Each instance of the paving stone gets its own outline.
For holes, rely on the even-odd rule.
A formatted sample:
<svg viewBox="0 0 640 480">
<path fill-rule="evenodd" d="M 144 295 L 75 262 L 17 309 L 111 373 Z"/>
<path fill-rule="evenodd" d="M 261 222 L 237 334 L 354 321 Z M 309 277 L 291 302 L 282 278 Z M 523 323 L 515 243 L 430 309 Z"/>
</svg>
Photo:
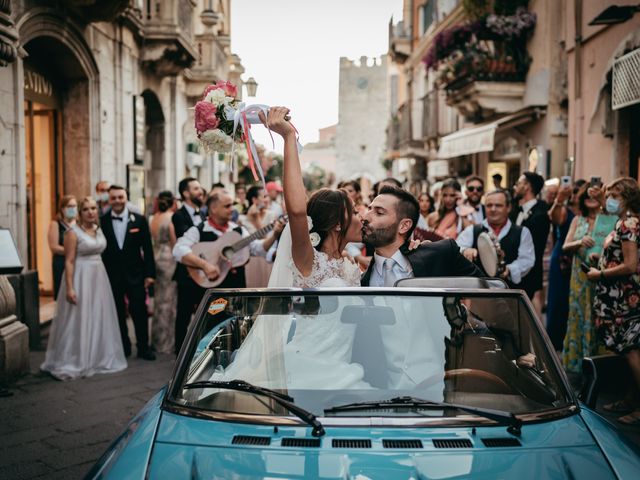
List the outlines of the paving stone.
<svg viewBox="0 0 640 480">
<path fill-rule="evenodd" d="M 46 475 L 51 470 L 45 464 L 39 461 L 35 461 L 27 463 L 7 465 L 0 461 L 0 478 L 5 479 L 13 479 L 18 480 L 27 479 L 31 479 L 38 476 Z"/>
<path fill-rule="evenodd" d="M 127 370 L 114 374 L 102 375 L 66 382 L 55 380 L 49 375 L 40 373 L 38 369 L 44 358 L 44 352 L 31 352 L 32 373 L 20 379 L 9 387 L 14 396 L 0 398 L 0 414 L 4 420 L 0 423 L 0 435 L 2 439 L 0 450 L 0 480 L 82 478 L 115 438 L 122 432 L 128 423 L 171 377 L 175 355 L 158 355 L 158 360 L 154 362 L 131 359 Z"/>
</svg>

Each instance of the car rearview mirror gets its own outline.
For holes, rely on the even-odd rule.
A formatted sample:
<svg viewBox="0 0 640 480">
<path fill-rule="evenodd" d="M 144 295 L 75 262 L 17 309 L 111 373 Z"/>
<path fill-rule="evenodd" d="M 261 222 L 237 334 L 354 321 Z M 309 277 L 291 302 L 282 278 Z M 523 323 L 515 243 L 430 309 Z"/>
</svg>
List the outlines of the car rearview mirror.
<svg viewBox="0 0 640 480">
<path fill-rule="evenodd" d="M 343 308 L 341 316 L 341 323 L 348 324 L 365 324 L 388 325 L 394 325 L 396 322 L 395 314 L 392 308 L 387 306 L 370 306 L 348 305 Z"/>
</svg>

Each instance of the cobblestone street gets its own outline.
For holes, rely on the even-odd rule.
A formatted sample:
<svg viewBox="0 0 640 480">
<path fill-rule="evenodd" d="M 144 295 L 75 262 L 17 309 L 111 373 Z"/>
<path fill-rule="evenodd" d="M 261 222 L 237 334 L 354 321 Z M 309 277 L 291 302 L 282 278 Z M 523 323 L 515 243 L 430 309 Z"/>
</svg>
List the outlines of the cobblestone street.
<svg viewBox="0 0 640 480">
<path fill-rule="evenodd" d="M 0 429 L 0 478 L 4 480 L 23 479 L 73 479 L 82 478 L 111 442 L 124 428 L 129 421 L 143 406 L 171 377 L 175 355 L 159 355 L 155 363 L 135 358 L 135 353 L 129 359 L 129 366 L 125 371 L 107 375 L 96 375 L 90 378 L 67 382 L 61 382 L 39 372 L 39 367 L 44 359 L 44 350 L 30 354 L 31 374 L 10 386 L 11 396 L 0 399 L 0 415 L 3 419 Z"/>
</svg>

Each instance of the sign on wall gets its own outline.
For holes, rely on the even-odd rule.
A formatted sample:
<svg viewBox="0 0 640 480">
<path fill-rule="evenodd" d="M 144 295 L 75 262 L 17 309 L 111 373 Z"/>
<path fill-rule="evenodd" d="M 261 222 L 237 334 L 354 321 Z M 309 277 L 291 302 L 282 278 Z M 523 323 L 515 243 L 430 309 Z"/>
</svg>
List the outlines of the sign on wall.
<svg viewBox="0 0 640 480">
<path fill-rule="evenodd" d="M 136 164 L 144 164 L 144 159 L 146 143 L 145 134 L 146 130 L 144 97 L 137 95 L 133 95 L 133 109 L 134 119 L 133 123 L 134 127 L 134 160 Z"/>
</svg>

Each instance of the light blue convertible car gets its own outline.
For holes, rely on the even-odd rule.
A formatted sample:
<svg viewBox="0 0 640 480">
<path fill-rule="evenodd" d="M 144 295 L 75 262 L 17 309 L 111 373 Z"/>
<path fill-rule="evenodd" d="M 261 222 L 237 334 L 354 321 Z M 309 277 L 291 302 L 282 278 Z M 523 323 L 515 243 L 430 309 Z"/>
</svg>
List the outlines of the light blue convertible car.
<svg viewBox="0 0 640 480">
<path fill-rule="evenodd" d="M 443 479 L 447 478 L 520 479 L 640 479 L 640 454 L 611 424 L 576 399 L 527 298 L 521 292 L 495 288 L 483 280 L 456 280 L 451 288 L 441 279 L 438 288 L 416 287 L 421 281 L 405 281 L 393 289 L 362 288 L 334 290 L 209 290 L 203 300 L 178 359 L 172 381 L 148 403 L 90 471 L 87 478 L 134 479 L 305 479 Z"/>
</svg>

